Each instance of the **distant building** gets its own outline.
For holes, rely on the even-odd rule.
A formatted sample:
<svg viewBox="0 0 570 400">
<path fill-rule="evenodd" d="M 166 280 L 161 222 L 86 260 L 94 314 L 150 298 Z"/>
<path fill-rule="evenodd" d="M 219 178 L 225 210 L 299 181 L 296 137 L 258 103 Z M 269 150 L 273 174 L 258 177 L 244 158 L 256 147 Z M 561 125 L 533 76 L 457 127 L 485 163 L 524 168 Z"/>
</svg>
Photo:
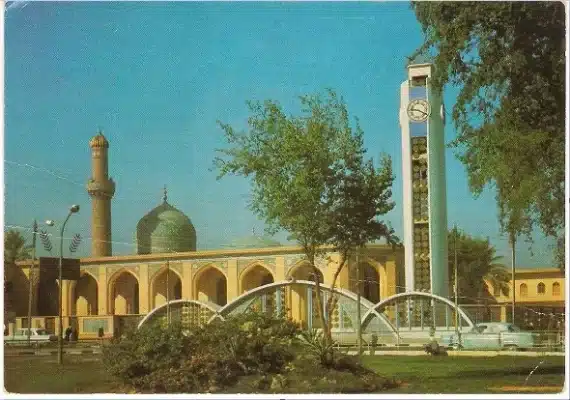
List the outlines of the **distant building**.
<svg viewBox="0 0 570 400">
<path fill-rule="evenodd" d="M 544 268 L 524 269 L 515 270 L 515 300 L 516 306 L 515 323 L 522 328 L 544 330 L 556 329 L 560 321 L 564 321 L 565 311 L 565 279 L 564 270 L 557 268 Z M 486 283 L 497 304 L 505 308 L 510 320 L 512 299 L 512 280 L 509 284 L 509 292 L 507 296 L 501 293 L 499 288 L 494 288 L 490 283 Z"/>
</svg>

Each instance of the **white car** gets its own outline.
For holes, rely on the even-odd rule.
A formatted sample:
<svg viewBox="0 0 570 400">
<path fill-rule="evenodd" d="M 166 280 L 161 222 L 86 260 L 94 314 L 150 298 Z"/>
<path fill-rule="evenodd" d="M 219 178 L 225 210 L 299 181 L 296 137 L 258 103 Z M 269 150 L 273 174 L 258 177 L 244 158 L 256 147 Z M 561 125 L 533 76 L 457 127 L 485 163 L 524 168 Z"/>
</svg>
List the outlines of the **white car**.
<svg viewBox="0 0 570 400">
<path fill-rule="evenodd" d="M 535 335 L 531 332 L 526 332 L 511 323 L 504 323 L 491 322 L 487 323 L 479 323 L 469 332 L 461 334 L 461 343 L 455 335 L 451 335 L 442 337 L 442 344 L 449 348 L 480 349 L 494 350 L 511 349 L 525 349 L 534 347 L 535 343 Z"/>
<path fill-rule="evenodd" d="M 54 342 L 58 340 L 57 336 L 49 333 L 43 328 L 31 328 L 30 341 L 35 344 Z M 20 329 L 16 329 L 13 333 L 13 335 L 4 336 L 5 343 L 9 343 L 11 342 L 14 344 L 18 343 L 25 344 L 28 338 L 28 328 L 22 328 Z"/>
</svg>

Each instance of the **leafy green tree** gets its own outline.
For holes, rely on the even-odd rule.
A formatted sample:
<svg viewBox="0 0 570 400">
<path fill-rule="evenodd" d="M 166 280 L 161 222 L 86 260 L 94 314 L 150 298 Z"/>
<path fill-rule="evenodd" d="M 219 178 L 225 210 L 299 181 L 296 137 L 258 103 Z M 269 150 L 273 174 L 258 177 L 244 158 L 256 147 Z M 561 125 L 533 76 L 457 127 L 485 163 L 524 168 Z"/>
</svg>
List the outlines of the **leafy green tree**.
<svg viewBox="0 0 570 400">
<path fill-rule="evenodd" d="M 23 260 L 31 258 L 31 246 L 26 244 L 26 240 L 20 232 L 15 230 L 9 230 L 5 232 L 4 245 L 4 260 L 6 263 L 13 264 L 19 260 Z"/>
<path fill-rule="evenodd" d="M 477 196 L 488 186 L 495 186 L 501 227 L 511 240 L 520 234 L 526 234 L 529 240 L 533 227 L 538 227 L 548 236 L 561 238 L 564 234 L 565 124 L 565 10 L 563 2 L 413 2 L 412 6 L 424 32 L 424 44 L 409 58 L 414 61 L 419 55 L 433 59 L 436 69 L 432 82 L 437 90 L 442 90 L 447 83 L 461 87 L 452 115 L 458 136 L 452 144 L 458 151 L 459 157 L 466 167 L 472 192 Z M 563 260 L 564 246 L 558 246 L 557 260 Z"/>
<path fill-rule="evenodd" d="M 455 245 L 457 249 L 458 273 L 458 291 L 459 297 L 461 303 L 472 303 L 490 295 L 487 288 L 486 281 L 492 284 L 493 288 L 498 287 L 504 295 L 508 295 L 510 277 L 509 272 L 505 266 L 499 262 L 501 257 L 496 255 L 496 250 L 490 243 L 488 239 L 474 238 L 456 228 L 448 231 L 449 267 L 450 284 L 455 285 L 455 271 L 454 269 Z"/>
<path fill-rule="evenodd" d="M 266 222 L 270 233 L 285 230 L 302 248 L 316 276 L 316 299 L 320 322 L 328 341 L 332 342 L 330 328 L 324 315 L 318 269 L 315 264 L 316 258 L 331 250 L 340 253 L 340 262 L 332 283 L 333 288 L 341 271 L 357 247 L 383 237 L 392 245 L 398 242 L 391 227 L 377 219 L 395 206 L 390 200 L 393 178 L 390 158 L 384 155 L 377 169 L 371 159 L 366 160 L 361 129 L 357 121 L 354 129 L 350 126 L 348 110 L 344 102 L 329 90 L 325 99 L 317 95 L 299 97 L 303 113 L 299 116 L 287 116 L 278 103 L 269 100 L 262 103 L 248 103 L 251 115 L 248 121 L 248 132 L 239 132 L 227 124 L 220 123 L 230 148 L 219 150 L 220 156 L 213 161 L 220 173 L 220 178 L 228 174 L 239 175 L 250 178 L 253 192 L 250 208 Z M 330 312 L 336 304 L 331 295 L 326 309 Z"/>
</svg>

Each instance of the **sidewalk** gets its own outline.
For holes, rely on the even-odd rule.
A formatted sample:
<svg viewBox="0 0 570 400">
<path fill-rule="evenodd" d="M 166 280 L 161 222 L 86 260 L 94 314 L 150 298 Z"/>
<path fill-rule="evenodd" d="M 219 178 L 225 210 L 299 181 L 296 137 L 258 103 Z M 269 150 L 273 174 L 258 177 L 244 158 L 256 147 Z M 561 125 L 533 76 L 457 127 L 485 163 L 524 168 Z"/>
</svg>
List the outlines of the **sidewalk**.
<svg viewBox="0 0 570 400">
<path fill-rule="evenodd" d="M 565 357 L 565 352 L 547 352 L 525 351 L 489 351 L 451 350 L 447 352 L 448 356 L 486 357 L 503 356 L 520 356 L 533 357 L 556 356 Z M 389 355 L 406 356 L 424 356 L 427 354 L 422 350 L 376 350 L 375 356 Z M 346 352 L 350 355 L 356 355 L 358 351 L 351 351 Z M 369 351 L 365 350 L 362 355 L 370 355 Z"/>
</svg>

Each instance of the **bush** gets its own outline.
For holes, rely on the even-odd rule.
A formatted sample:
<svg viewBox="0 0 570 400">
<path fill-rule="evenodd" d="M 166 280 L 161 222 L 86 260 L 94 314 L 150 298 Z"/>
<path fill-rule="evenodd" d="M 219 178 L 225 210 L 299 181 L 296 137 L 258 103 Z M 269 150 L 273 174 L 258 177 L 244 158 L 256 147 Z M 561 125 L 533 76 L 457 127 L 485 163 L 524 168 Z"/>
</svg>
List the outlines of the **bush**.
<svg viewBox="0 0 570 400">
<path fill-rule="evenodd" d="M 446 356 L 447 352 L 445 348 L 439 345 L 437 341 L 433 340 L 423 346 L 426 353 L 430 355 L 439 356 Z"/>
<path fill-rule="evenodd" d="M 127 333 L 124 338 L 112 341 L 103 351 L 103 361 L 110 373 L 140 391 L 159 393 L 170 392 L 216 392 L 235 383 L 240 376 L 256 374 L 279 373 L 288 362 L 294 359 L 293 342 L 299 331 L 297 325 L 288 320 L 257 314 L 250 313 L 225 321 L 216 321 L 201 328 L 195 328 L 185 332 L 178 323 L 165 327 L 159 323 L 147 325 L 136 331 Z"/>
<path fill-rule="evenodd" d="M 103 351 L 103 361 L 110 372 L 136 391 L 148 393 L 253 393 L 259 392 L 274 393 L 346 393 L 379 391 L 391 385 L 391 381 L 381 378 L 361 365 L 356 358 L 335 354 L 334 350 L 322 346 L 322 337 L 315 332 L 304 334 L 305 340 L 298 340 L 302 336 L 298 325 L 287 319 L 268 316 L 263 314 L 247 313 L 238 317 L 215 321 L 203 327 L 184 330 L 177 324 L 166 326 L 154 324 L 126 334 L 124 338 L 112 341 Z"/>
</svg>

